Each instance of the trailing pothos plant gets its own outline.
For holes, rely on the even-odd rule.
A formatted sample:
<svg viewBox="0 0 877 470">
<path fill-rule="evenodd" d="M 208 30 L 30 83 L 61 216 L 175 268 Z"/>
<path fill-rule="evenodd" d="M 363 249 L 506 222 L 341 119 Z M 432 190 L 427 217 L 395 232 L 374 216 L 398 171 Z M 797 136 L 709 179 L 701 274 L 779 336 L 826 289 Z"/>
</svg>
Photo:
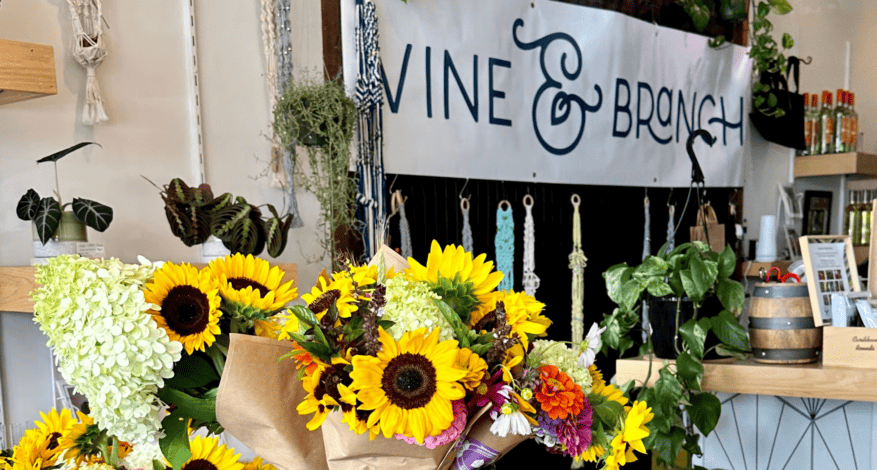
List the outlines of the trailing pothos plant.
<svg viewBox="0 0 877 470">
<path fill-rule="evenodd" d="M 37 163 L 52 162 L 54 167 L 56 185 L 55 196 L 42 197 L 32 188 L 27 191 L 18 202 L 16 209 L 17 216 L 22 220 L 34 222 L 40 240 L 44 245 L 54 236 L 60 225 L 62 213 L 66 207 L 70 206 L 75 217 L 84 224 L 100 232 L 105 231 L 113 220 L 113 209 L 107 206 L 91 200 L 79 198 L 74 198 L 71 202 L 63 203 L 60 191 L 57 164 L 58 160 L 79 149 L 89 145 L 100 145 L 93 142 L 82 142 L 38 160 Z"/>
<path fill-rule="evenodd" d="M 172 233 L 188 246 L 192 246 L 203 243 L 212 235 L 220 239 L 227 248 L 234 253 L 258 255 L 267 247 L 269 256 L 276 257 L 282 253 L 286 246 L 293 217 L 289 212 L 282 217 L 272 204 L 266 205 L 272 216 L 264 218 L 261 209 L 247 202 L 242 196 L 235 197 L 227 192 L 215 198 L 209 185 L 203 184 L 197 187 L 190 187 L 181 179 L 175 178 L 160 192 L 165 204 L 165 211 Z"/>
<path fill-rule="evenodd" d="M 648 376 L 642 385 L 628 383 L 624 389 L 650 404 L 655 415 L 650 427 L 652 431 L 646 442 L 647 447 L 656 451 L 659 460 L 669 464 L 673 462 L 682 448 L 692 455 L 702 455 L 692 424 L 706 437 L 715 428 L 721 413 L 721 403 L 715 395 L 702 389 L 704 356 L 714 350 L 721 355 L 745 358 L 750 350 L 748 335 L 735 317 L 743 308 L 744 290 L 741 284 L 731 279 L 736 267 L 736 258 L 729 246 L 721 253 L 713 252 L 703 241 L 682 244 L 669 252 L 663 246 L 657 256 L 647 256 L 639 266 L 632 267 L 624 263 L 610 267 L 604 274 L 608 295 L 618 306 L 611 315 L 606 315 L 601 325 L 607 328 L 602 337 L 604 354 L 611 348 L 623 353 L 634 346 L 630 332 L 640 324 L 640 306 L 644 298 L 677 297 L 676 337 L 681 337 L 681 347 L 675 362 L 664 361 L 654 386 L 648 386 L 652 371 L 653 354 L 650 340 L 639 350 L 650 357 Z M 708 296 L 716 296 L 724 308 L 717 315 L 709 317 L 697 314 Z M 694 304 L 694 317 L 679 325 L 679 308 L 685 296 Z M 706 347 L 706 337 L 711 332 L 720 342 L 717 346 Z M 686 424 L 684 413 L 690 417 L 690 424 Z"/>
</svg>

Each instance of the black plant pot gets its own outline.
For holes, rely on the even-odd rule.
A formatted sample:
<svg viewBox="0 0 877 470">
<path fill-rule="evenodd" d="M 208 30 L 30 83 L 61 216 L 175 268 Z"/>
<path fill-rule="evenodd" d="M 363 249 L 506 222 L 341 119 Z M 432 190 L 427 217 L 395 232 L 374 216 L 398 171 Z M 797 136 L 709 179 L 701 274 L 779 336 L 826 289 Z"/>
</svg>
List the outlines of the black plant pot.
<svg viewBox="0 0 877 470">
<path fill-rule="evenodd" d="M 677 297 L 662 297 L 649 300 L 649 309 L 648 313 L 651 330 L 651 338 L 655 356 L 661 359 L 675 359 L 677 355 L 674 345 L 675 340 L 677 348 L 682 349 L 682 338 L 676 333 L 676 311 L 678 303 L 680 309 L 679 320 L 680 326 L 692 318 L 694 313 L 693 302 L 685 296 L 679 305 Z M 723 308 L 717 297 L 711 296 L 706 298 L 698 312 L 698 318 L 711 318 L 717 316 Z M 716 336 L 709 332 L 705 344 L 705 350 L 720 343 Z M 717 359 L 722 358 L 713 350 L 703 358 L 706 359 Z"/>
</svg>

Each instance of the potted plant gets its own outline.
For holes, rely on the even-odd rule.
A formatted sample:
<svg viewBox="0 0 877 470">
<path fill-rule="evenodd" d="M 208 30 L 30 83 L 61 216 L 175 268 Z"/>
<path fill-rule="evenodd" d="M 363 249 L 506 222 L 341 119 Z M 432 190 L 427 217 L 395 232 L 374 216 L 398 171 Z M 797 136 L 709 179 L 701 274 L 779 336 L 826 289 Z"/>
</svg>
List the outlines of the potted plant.
<svg viewBox="0 0 877 470">
<path fill-rule="evenodd" d="M 274 107 L 274 131 L 293 159 L 297 182 L 316 196 L 321 208 L 320 220 L 322 244 L 334 263 L 338 249 L 335 233 L 345 233 L 356 226 L 354 214 L 357 190 L 355 178 L 349 177 L 350 159 L 350 148 L 356 111 L 354 103 L 346 94 L 341 84 L 334 80 L 327 80 L 316 83 L 304 81 L 297 83 L 291 80 Z M 301 163 L 302 152 L 307 158 L 307 166 Z M 306 152 L 297 151 L 298 146 L 308 147 Z"/>
<path fill-rule="evenodd" d="M 165 211 L 172 233 L 188 246 L 205 243 L 211 235 L 221 240 L 224 246 L 233 253 L 259 255 L 267 246 L 268 254 L 275 258 L 281 254 L 285 248 L 293 217 L 289 212 L 281 216 L 272 204 L 266 205 L 272 216 L 264 218 L 259 207 L 250 204 L 242 197 L 235 197 L 227 192 L 215 198 L 209 185 L 203 184 L 196 188 L 190 187 L 181 179 L 175 178 L 161 190 L 161 196 L 165 204 Z"/>
<path fill-rule="evenodd" d="M 16 209 L 16 213 L 19 218 L 26 221 L 33 221 L 36 236 L 44 245 L 54 238 L 66 240 L 87 240 L 85 225 L 101 232 L 106 231 L 113 218 L 113 210 L 109 207 L 91 200 L 75 198 L 70 202 L 63 203 L 61 196 L 58 176 L 57 163 L 63 157 L 79 149 L 92 144 L 101 146 L 93 142 L 83 142 L 38 160 L 36 163 L 53 162 L 56 182 L 55 197 L 42 197 L 32 188 L 27 191 L 18 202 Z M 64 211 L 69 206 L 72 210 Z"/>
<path fill-rule="evenodd" d="M 626 384 L 625 389 L 651 405 L 655 415 L 647 446 L 655 451 L 658 461 L 671 464 L 683 449 L 689 456 L 702 454 L 694 426 L 706 437 L 712 432 L 721 414 L 721 404 L 714 394 L 702 390 L 704 357 L 713 351 L 723 356 L 745 358 L 750 348 L 747 334 L 735 316 L 742 310 L 744 295 L 742 284 L 730 279 L 736 268 L 736 257 L 728 245 L 722 253 L 713 252 L 704 242 L 684 243 L 669 252 L 663 246 L 657 256 L 649 256 L 638 266 L 632 267 L 624 263 L 610 267 L 604 274 L 608 295 L 618 306 L 611 315 L 607 315 L 601 324 L 606 330 L 602 337 L 604 352 L 613 348 L 622 354 L 635 345 L 629 334 L 640 322 L 639 308 L 643 300 L 673 298 L 669 301 L 676 304 L 671 321 L 662 324 L 672 328 L 668 333 L 671 347 L 677 354 L 674 362 L 665 361 L 658 373 L 659 378 L 654 386 Z M 649 355 L 651 376 L 654 353 L 651 336 L 640 351 Z M 682 307 L 686 297 L 691 303 L 691 317 L 686 319 Z M 719 311 L 706 314 L 704 305 L 714 301 Z M 716 345 L 707 344 L 708 335 L 716 338 Z M 683 412 L 690 417 L 690 426 L 683 418 Z M 650 376 L 643 383 L 648 384 Z"/>
</svg>

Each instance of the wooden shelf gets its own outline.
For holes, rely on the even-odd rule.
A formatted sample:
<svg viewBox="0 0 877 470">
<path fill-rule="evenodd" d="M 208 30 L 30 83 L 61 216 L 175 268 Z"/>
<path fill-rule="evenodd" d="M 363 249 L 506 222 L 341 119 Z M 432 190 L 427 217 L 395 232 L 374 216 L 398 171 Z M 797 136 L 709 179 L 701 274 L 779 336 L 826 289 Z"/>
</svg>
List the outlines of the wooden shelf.
<svg viewBox="0 0 877 470">
<path fill-rule="evenodd" d="M 805 177 L 852 174 L 877 176 L 877 155 L 858 152 L 854 153 L 831 154 L 800 157 L 794 158 L 794 177 Z"/>
<path fill-rule="evenodd" d="M 722 363 L 704 363 L 703 390 L 717 392 L 798 397 L 877 402 L 877 363 L 874 369 L 827 367 L 819 363 L 800 365 L 779 365 L 758 363 L 748 358 L 747 360 Z M 622 384 L 634 379 L 639 385 L 646 378 L 649 365 L 648 358 L 619 359 L 616 364 L 617 383 Z M 664 361 L 656 358 L 652 365 L 652 371 L 649 383 L 653 386 Z"/>
<path fill-rule="evenodd" d="M 0 267 L 0 312 L 18 312 L 33 313 L 33 304 L 30 293 L 35 289 L 34 267 Z M 298 288 L 298 278 L 297 265 L 292 263 L 273 263 L 285 272 L 282 282 L 293 280 L 294 286 Z M 197 267 L 204 267 L 206 264 L 192 263 Z"/>
<path fill-rule="evenodd" d="M 788 269 L 792 262 L 791 260 L 776 260 L 778 261 L 767 262 L 745 261 L 742 266 L 742 275 L 748 277 L 759 277 L 759 271 L 763 268 L 766 272 L 772 267 L 778 267 L 783 275 L 787 274 Z"/>
<path fill-rule="evenodd" d="M 49 46 L 0 39 L 0 105 L 51 95 L 57 94 L 57 87 L 53 48 Z"/>
</svg>

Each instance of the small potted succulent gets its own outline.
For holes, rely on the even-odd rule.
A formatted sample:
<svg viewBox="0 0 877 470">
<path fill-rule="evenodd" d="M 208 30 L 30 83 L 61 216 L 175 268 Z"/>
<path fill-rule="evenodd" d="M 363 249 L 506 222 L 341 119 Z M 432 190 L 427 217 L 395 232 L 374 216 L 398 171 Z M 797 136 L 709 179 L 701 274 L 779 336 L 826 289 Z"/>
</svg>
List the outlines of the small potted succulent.
<svg viewBox="0 0 877 470">
<path fill-rule="evenodd" d="M 32 188 L 27 191 L 18 202 L 16 209 L 16 214 L 20 219 L 33 222 L 35 236 L 44 246 L 51 240 L 71 240 L 83 241 L 87 240 L 86 225 L 100 232 L 105 231 L 113 220 L 113 209 L 107 206 L 88 199 L 74 198 L 71 202 L 63 203 L 61 196 L 58 176 L 57 161 L 73 152 L 88 145 L 100 145 L 93 142 L 83 142 L 38 160 L 37 163 L 52 162 L 54 166 L 56 185 L 55 196 L 42 197 Z M 71 210 L 64 210 L 69 206 Z"/>
</svg>

